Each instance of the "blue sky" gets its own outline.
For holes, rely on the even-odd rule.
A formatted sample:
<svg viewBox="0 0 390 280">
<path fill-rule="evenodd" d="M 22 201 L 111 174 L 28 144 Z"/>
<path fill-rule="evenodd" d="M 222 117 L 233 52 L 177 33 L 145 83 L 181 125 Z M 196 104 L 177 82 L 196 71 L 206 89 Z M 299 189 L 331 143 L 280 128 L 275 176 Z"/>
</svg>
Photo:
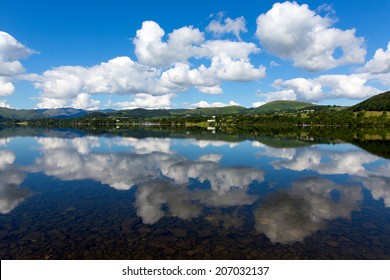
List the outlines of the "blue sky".
<svg viewBox="0 0 390 280">
<path fill-rule="evenodd" d="M 275 2 L 262 0 L 220 1 L 200 0 L 195 2 L 177 1 L 60 1 L 29 1 L 1 0 L 0 5 L 0 107 L 23 108 L 48 108 L 71 107 L 88 109 L 125 108 L 189 108 L 238 104 L 247 107 L 254 107 L 273 100 L 299 100 L 322 104 L 351 105 L 388 89 L 390 85 L 390 29 L 387 23 L 390 9 L 390 1 L 384 0 Z"/>
</svg>

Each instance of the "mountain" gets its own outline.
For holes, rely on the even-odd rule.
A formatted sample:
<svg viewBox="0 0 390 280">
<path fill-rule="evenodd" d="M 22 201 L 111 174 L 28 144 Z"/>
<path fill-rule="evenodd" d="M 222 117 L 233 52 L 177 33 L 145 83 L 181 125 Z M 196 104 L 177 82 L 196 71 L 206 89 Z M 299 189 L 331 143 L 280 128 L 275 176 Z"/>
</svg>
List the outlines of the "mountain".
<svg viewBox="0 0 390 280">
<path fill-rule="evenodd" d="M 369 111 L 390 111 L 390 91 L 388 91 L 374 96 L 363 101 L 355 105 L 348 108 L 347 110 L 358 111 L 364 111 L 362 110 Z"/>
<path fill-rule="evenodd" d="M 195 109 L 154 109 L 154 110 L 138 108 L 129 110 L 107 111 L 100 111 L 101 116 L 125 117 L 132 118 L 144 118 L 174 116 L 178 116 L 178 117 L 187 115 L 196 116 L 202 115 L 205 116 L 233 114 L 247 113 L 247 109 L 243 107 L 239 106 L 227 106 L 225 107 L 197 108 Z M 84 117 L 97 117 L 96 113 L 90 113 Z"/>
<path fill-rule="evenodd" d="M 143 109 L 141 108 L 125 110 L 118 110 L 108 109 L 96 111 L 90 111 L 79 109 L 70 108 L 23 110 L 18 110 L 6 108 L 0 108 L 0 118 L 19 120 L 32 120 L 49 118 L 60 119 L 66 119 L 82 117 L 90 118 L 103 117 L 111 117 L 144 118 L 174 116 L 178 117 L 187 115 L 192 116 L 204 116 L 241 114 L 266 113 L 284 111 L 295 111 L 309 106 L 313 107 L 314 105 L 309 103 L 293 101 L 274 101 L 256 108 L 252 108 L 248 109 L 244 107 L 238 106 L 213 107 L 207 108 L 185 109 Z"/>
<path fill-rule="evenodd" d="M 28 120 L 44 118 L 44 116 L 36 111 L 36 110 L 31 109 L 29 110 L 19 110 L 7 108 L 0 108 L 0 117 L 4 118 L 5 119 L 24 120 Z"/>
<path fill-rule="evenodd" d="M 18 120 L 32 120 L 48 118 L 63 119 L 80 117 L 86 115 L 90 113 L 90 111 L 79 109 L 70 108 L 48 109 L 35 109 L 23 110 L 25 109 L 20 110 L 7 108 L 0 108 L 0 118 Z"/>
<path fill-rule="evenodd" d="M 141 108 L 129 110 L 117 110 L 109 109 L 93 111 L 89 111 L 81 109 L 69 108 L 47 109 L 39 109 L 19 110 L 7 108 L 0 108 L 0 119 L 21 120 L 32 120 L 49 118 L 60 119 L 66 119 L 82 117 L 92 118 L 99 117 L 114 117 L 145 118 L 171 116 L 204 116 L 221 115 L 244 114 L 262 114 L 280 112 L 295 112 L 304 109 L 318 111 L 325 110 L 323 111 L 335 110 L 333 111 L 348 110 L 359 111 L 363 110 L 370 111 L 390 111 L 390 91 L 376 95 L 354 106 L 344 109 L 342 107 L 330 106 L 321 106 L 305 102 L 295 101 L 276 101 L 270 102 L 256 108 L 249 109 L 239 106 L 214 107 L 208 108 L 184 109 L 160 109 L 150 110 Z"/>
<path fill-rule="evenodd" d="M 91 112 L 82 109 L 66 108 L 60 108 L 58 109 L 37 109 L 36 111 L 41 114 L 46 118 L 66 119 L 69 118 L 75 118 L 83 116 L 88 114 Z"/>
<path fill-rule="evenodd" d="M 255 113 L 269 113 L 281 111 L 294 111 L 302 109 L 311 106 L 316 106 L 313 104 L 305 102 L 295 101 L 282 100 L 280 101 L 273 101 L 265 104 L 253 109 Z"/>
</svg>

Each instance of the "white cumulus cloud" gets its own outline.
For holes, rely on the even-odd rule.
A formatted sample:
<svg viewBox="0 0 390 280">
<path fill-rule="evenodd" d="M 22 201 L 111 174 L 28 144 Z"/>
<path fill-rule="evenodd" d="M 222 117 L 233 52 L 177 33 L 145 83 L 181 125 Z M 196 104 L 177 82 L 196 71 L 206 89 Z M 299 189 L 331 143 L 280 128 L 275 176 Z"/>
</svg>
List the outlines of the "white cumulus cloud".
<svg viewBox="0 0 390 280">
<path fill-rule="evenodd" d="M 25 59 L 35 52 L 29 49 L 19 42 L 12 36 L 6 32 L 0 31 L 0 76 L 15 76 L 26 71 L 22 65 L 19 61 L 21 59 Z"/>
<path fill-rule="evenodd" d="M 202 32 L 190 26 L 180 28 L 175 30 L 168 35 L 168 41 L 163 43 L 162 39 L 166 32 L 159 26 L 159 24 L 153 21 L 146 21 L 142 23 L 142 28 L 137 31 L 136 37 L 133 41 L 135 47 L 135 51 L 139 62 L 153 66 L 169 66 L 177 62 L 185 62 L 190 57 L 195 56 L 200 49 L 198 45 L 204 41 L 204 36 Z"/>
<path fill-rule="evenodd" d="M 210 103 L 205 101 L 200 101 L 196 103 L 192 104 L 191 104 L 187 107 L 192 108 L 203 108 L 218 107 L 235 106 L 239 106 L 239 103 L 236 102 L 232 100 L 228 103 L 218 102 L 214 102 Z"/>
<path fill-rule="evenodd" d="M 71 107 L 75 108 L 79 108 L 89 110 L 98 110 L 99 108 L 100 101 L 91 99 L 89 94 L 85 93 L 81 93 L 76 96 L 71 105 Z"/>
<path fill-rule="evenodd" d="M 201 92 L 206 94 L 210 94 L 214 95 L 215 94 L 219 94 L 223 93 L 223 92 L 222 88 L 218 85 L 214 86 L 207 86 L 209 87 L 203 86 L 197 86 L 196 88 Z"/>
<path fill-rule="evenodd" d="M 223 92 L 220 86 L 221 81 L 242 82 L 247 82 L 257 80 L 265 77 L 266 73 L 266 70 L 264 66 L 255 67 L 250 61 L 249 58 L 234 58 L 228 55 L 224 52 L 221 52 L 217 55 L 212 57 L 210 67 L 207 67 L 202 64 L 197 68 L 191 69 L 189 64 L 185 63 L 176 63 L 174 66 L 163 73 L 160 80 L 160 85 L 178 89 L 183 88 L 196 87 L 200 92 L 208 94 L 219 94 Z M 237 56 L 241 56 L 241 54 L 237 54 Z"/>
<path fill-rule="evenodd" d="M 0 100 L 0 107 L 11 108 L 11 105 L 8 104 L 6 100 Z"/>
<path fill-rule="evenodd" d="M 385 73 L 389 73 L 390 71 L 390 41 L 387 46 L 387 50 L 385 50 L 381 48 L 377 50 L 376 51 L 373 58 L 366 63 L 363 69 L 375 74 Z"/>
<path fill-rule="evenodd" d="M 238 59 L 234 59 L 224 53 L 220 53 L 220 55 L 213 57 L 211 67 L 215 72 L 218 78 L 222 80 L 230 81 L 247 82 L 257 80 L 265 77 L 266 71 L 265 67 L 261 66 L 257 68 L 251 64 L 250 60 L 244 58 Z"/>
<path fill-rule="evenodd" d="M 223 53 L 232 58 L 239 59 L 247 59 L 251 53 L 259 53 L 260 49 L 253 43 L 243 42 L 238 42 L 227 40 L 211 40 L 206 42 L 202 45 L 203 51 L 203 55 L 208 57 L 212 57 L 217 56 Z"/>
<path fill-rule="evenodd" d="M 212 32 L 218 36 L 220 36 L 227 33 L 231 33 L 235 35 L 238 40 L 241 40 L 240 33 L 243 32 L 247 32 L 246 26 L 246 22 L 244 17 L 239 17 L 235 19 L 227 18 L 226 17 L 222 23 L 222 18 L 218 19 L 220 20 L 212 20 L 206 29 L 207 31 Z"/>
<path fill-rule="evenodd" d="M 204 87 L 212 87 L 216 86 L 219 82 L 213 70 L 202 65 L 195 69 L 190 69 L 190 65 L 183 63 L 178 63 L 164 73 L 166 75 L 170 82 L 175 84 L 179 86 L 189 87 L 193 86 Z"/>
<path fill-rule="evenodd" d="M 265 96 L 266 98 L 266 102 L 257 102 L 260 104 L 264 104 L 272 101 L 281 100 L 295 100 L 297 99 L 297 95 L 295 94 L 294 90 L 290 89 L 285 89 L 287 90 L 282 90 L 273 92 L 263 93 L 258 93 L 259 96 Z M 257 103 L 256 101 L 254 104 Z"/>
<path fill-rule="evenodd" d="M 128 57 L 118 57 L 89 68 L 78 66 L 64 66 L 55 68 L 44 72 L 43 75 L 31 78 L 35 80 L 35 87 L 41 90 L 39 108 L 52 108 L 76 105 L 80 108 L 94 108 L 99 105 L 98 101 L 86 102 L 90 94 L 131 94 L 146 93 L 163 94 L 172 90 L 164 87 L 159 84 L 159 71 L 145 66 L 133 61 Z"/>
<path fill-rule="evenodd" d="M 34 51 L 26 47 L 9 34 L 3 31 L 0 31 L 0 96 L 8 96 L 13 94 L 15 89 L 13 82 L 17 77 L 25 72 L 25 70 L 19 59 L 25 59 L 35 52 Z"/>
<path fill-rule="evenodd" d="M 96 109 L 101 105 L 98 100 L 93 99 L 93 95 L 100 94 L 125 95 L 130 96 L 133 100 L 115 103 L 120 108 L 171 108 L 171 100 L 175 93 L 184 92 L 191 88 L 195 88 L 200 92 L 208 94 L 219 94 L 223 92 L 221 85 L 224 81 L 235 82 L 247 82 L 264 78 L 266 70 L 263 65 L 257 66 L 253 65 L 249 56 L 260 51 L 254 43 L 240 42 L 225 40 L 205 40 L 204 33 L 190 25 L 174 30 L 166 35 L 165 31 L 155 21 L 145 21 L 137 32 L 133 42 L 138 62 L 127 56 L 117 57 L 90 67 L 78 66 L 61 66 L 45 71 L 42 75 L 34 74 L 23 75 L 23 79 L 33 82 L 36 89 L 40 90 L 38 108 L 45 108 L 74 107 L 86 109 Z M 2 87 L 5 96 L 14 90 L 13 85 L 0 77 L 0 93 Z M 202 63 L 194 66 L 193 59 L 198 60 L 202 59 Z"/>
<path fill-rule="evenodd" d="M 172 103 L 171 99 L 176 95 L 172 94 L 168 94 L 159 96 L 155 96 L 150 94 L 143 93 L 139 93 L 134 96 L 134 101 L 127 101 L 115 103 L 115 107 L 117 107 L 123 109 L 133 109 L 137 108 L 156 109 L 167 109 L 171 108 L 172 104 Z"/>
<path fill-rule="evenodd" d="M 4 77 L 0 76 L 0 96 L 7 96 L 12 95 L 15 89 L 15 88 L 11 81 L 12 79 L 8 77 Z"/>
<path fill-rule="evenodd" d="M 292 60 L 295 66 L 306 69 L 310 71 L 320 71 L 334 68 L 341 65 L 363 63 L 366 52 L 363 38 L 355 36 L 355 29 L 343 30 L 332 27 L 334 21 L 329 17 L 322 17 L 314 11 L 310 10 L 307 4 L 300 5 L 295 2 L 287 2 L 281 3 L 275 3 L 270 11 L 257 17 L 257 27 L 256 34 L 262 45 L 268 52 L 284 59 Z M 341 52 L 340 57 L 336 52 Z"/>
<path fill-rule="evenodd" d="M 357 100 L 365 99 L 381 92 L 380 90 L 367 84 L 371 80 L 364 74 L 353 74 L 349 75 L 322 75 L 312 79 L 300 78 L 296 78 L 288 80 L 283 80 L 279 79 L 274 81 L 273 86 L 279 90 L 274 92 L 258 93 L 259 96 L 265 96 L 267 102 L 278 100 L 297 100 L 313 102 L 334 98 L 345 98 Z"/>
</svg>

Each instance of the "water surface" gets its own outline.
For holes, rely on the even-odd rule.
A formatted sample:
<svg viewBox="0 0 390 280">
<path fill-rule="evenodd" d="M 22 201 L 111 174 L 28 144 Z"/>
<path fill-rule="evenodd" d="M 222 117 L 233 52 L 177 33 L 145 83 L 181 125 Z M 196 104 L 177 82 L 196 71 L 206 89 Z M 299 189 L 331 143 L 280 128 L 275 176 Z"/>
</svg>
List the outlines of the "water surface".
<svg viewBox="0 0 390 280">
<path fill-rule="evenodd" d="M 306 135 L 224 135 L 210 131 L 186 131 L 174 132 L 139 130 L 130 130 L 120 133 L 90 133 L 74 130 L 59 129 L 2 128 L 0 134 L 0 259 L 390 259 L 390 163 L 385 147 L 389 147 L 386 139 L 347 141 L 333 137 L 321 137 Z"/>
</svg>

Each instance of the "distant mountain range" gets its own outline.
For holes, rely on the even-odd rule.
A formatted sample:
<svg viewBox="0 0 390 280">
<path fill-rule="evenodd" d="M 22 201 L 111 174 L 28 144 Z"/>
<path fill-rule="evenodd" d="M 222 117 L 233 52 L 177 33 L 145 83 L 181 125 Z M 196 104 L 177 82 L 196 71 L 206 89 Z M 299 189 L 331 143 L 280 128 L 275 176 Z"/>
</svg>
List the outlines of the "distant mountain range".
<svg viewBox="0 0 390 280">
<path fill-rule="evenodd" d="M 79 109 L 70 108 L 50 109 L 30 109 L 26 110 L 24 109 L 20 110 L 5 108 L 0 108 L 0 117 L 7 119 L 28 120 L 51 118 L 63 119 L 66 118 L 74 118 L 82 116 L 91 113 L 85 110 Z"/>
<path fill-rule="evenodd" d="M 141 118 L 165 116 L 178 116 L 191 115 L 189 116 L 203 115 L 210 116 L 215 115 L 238 114 L 261 114 L 279 112 L 297 111 L 306 109 L 315 110 L 326 107 L 305 102 L 293 101 L 272 101 L 256 108 L 247 108 L 239 106 L 234 106 L 188 109 L 163 109 L 149 110 L 140 108 L 129 110 L 117 110 L 109 109 L 97 111 L 89 111 L 81 109 L 70 108 L 48 109 L 24 109 L 20 110 L 5 108 L 0 108 L 0 118 L 15 120 L 33 120 L 49 118 L 60 119 L 66 119 L 82 117 L 110 116 L 121 117 Z M 376 95 L 345 110 L 361 111 L 363 110 L 370 111 L 390 111 L 390 91 Z"/>
</svg>

